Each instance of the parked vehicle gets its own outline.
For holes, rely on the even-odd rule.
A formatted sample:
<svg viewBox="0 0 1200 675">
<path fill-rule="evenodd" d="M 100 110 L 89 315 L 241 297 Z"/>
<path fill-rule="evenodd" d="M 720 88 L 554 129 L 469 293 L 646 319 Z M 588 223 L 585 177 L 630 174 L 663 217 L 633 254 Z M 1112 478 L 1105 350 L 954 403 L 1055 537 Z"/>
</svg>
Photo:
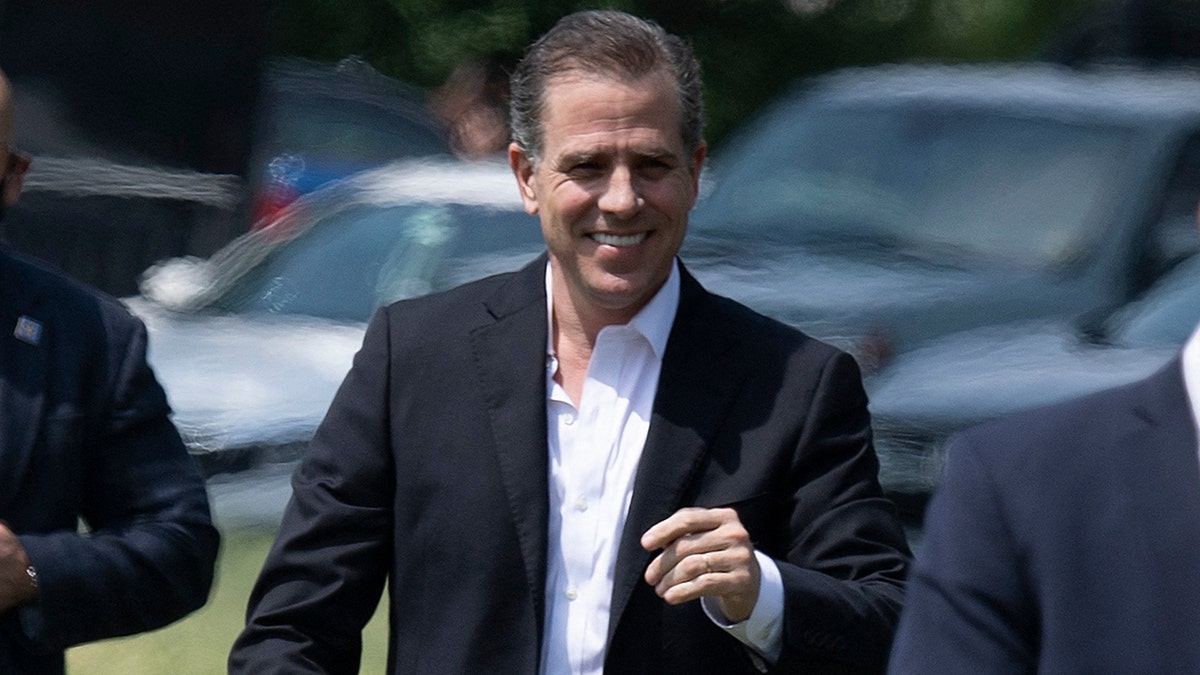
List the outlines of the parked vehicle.
<svg viewBox="0 0 1200 675">
<path fill-rule="evenodd" d="M 898 356 L 890 366 L 867 383 L 881 464 L 881 480 L 912 523 L 919 522 L 926 500 L 936 486 L 946 458 L 945 442 L 950 434 L 980 422 L 1026 408 L 1054 403 L 1133 381 L 1151 374 L 1172 359 L 1200 321 L 1200 257 L 1187 260 L 1153 286 L 1145 296 L 1114 313 L 1093 333 L 1082 333 L 1066 320 L 1030 320 L 1001 326 L 985 327 L 943 336 Z"/>
<path fill-rule="evenodd" d="M 255 145 L 248 174 L 252 191 L 252 223 L 263 226 L 292 201 L 327 183 L 398 159 L 452 153 L 445 132 L 426 105 L 423 90 L 384 75 L 360 58 L 348 57 L 333 65 L 301 59 L 278 59 L 270 62 L 265 70 Z"/>
<path fill-rule="evenodd" d="M 713 158 L 713 186 L 697 206 L 684 256 L 712 290 L 730 295 L 855 353 L 869 372 L 885 364 L 889 355 L 943 334 L 1028 318 L 1065 317 L 1086 323 L 1129 301 L 1200 245 L 1193 222 L 1200 193 L 1200 70 L 1148 71 L 1114 67 L 1076 71 L 1046 63 L 1000 66 L 890 66 L 845 70 L 802 83 L 769 107 Z"/>
<path fill-rule="evenodd" d="M 298 200 L 269 224 L 234 241 L 209 259 L 182 258 L 167 261 L 146 272 L 140 295 L 126 302 L 146 323 L 150 334 L 149 357 L 175 411 L 175 421 L 194 455 L 208 475 L 298 457 L 325 413 L 361 342 L 367 322 L 376 308 L 402 298 L 424 294 L 497 272 L 515 269 L 545 249 L 537 220 L 524 212 L 512 173 L 504 163 L 464 163 L 444 159 L 403 161 L 341 181 Z"/>
</svg>

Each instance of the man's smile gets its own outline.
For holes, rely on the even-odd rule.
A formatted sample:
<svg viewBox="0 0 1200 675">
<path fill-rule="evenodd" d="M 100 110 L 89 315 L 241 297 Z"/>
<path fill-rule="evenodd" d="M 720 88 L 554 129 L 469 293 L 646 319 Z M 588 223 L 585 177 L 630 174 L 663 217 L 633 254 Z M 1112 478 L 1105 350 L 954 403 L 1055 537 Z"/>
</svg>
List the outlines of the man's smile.
<svg viewBox="0 0 1200 675">
<path fill-rule="evenodd" d="M 589 235 L 589 237 L 598 243 L 604 245 L 609 245 L 617 247 L 628 247 L 635 246 L 643 241 L 648 237 L 649 233 L 645 232 L 625 235 L 618 235 L 614 234 L 597 232 Z"/>
</svg>

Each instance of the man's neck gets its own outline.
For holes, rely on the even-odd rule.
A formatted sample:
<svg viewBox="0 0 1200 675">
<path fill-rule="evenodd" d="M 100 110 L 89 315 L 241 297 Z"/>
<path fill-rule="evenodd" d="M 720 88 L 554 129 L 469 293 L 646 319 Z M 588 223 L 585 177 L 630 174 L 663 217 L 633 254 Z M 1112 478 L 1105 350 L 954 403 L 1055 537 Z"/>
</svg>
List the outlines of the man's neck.
<svg viewBox="0 0 1200 675">
<path fill-rule="evenodd" d="M 578 406 L 593 351 L 600 331 L 607 326 L 625 324 L 636 314 L 636 310 L 629 312 L 581 312 L 566 283 L 556 277 L 554 287 L 553 314 L 551 325 L 553 345 L 559 368 L 554 378 L 564 389 L 573 402 Z"/>
</svg>

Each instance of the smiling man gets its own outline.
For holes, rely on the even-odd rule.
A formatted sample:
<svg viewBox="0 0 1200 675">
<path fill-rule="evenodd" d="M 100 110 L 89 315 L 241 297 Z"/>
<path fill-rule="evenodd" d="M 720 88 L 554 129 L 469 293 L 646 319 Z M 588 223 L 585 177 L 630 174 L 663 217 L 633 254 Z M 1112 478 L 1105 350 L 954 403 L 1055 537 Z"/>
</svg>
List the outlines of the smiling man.
<svg viewBox="0 0 1200 675">
<path fill-rule="evenodd" d="M 653 24 L 619 12 L 591 11 L 566 16 L 530 49 L 512 77 L 510 162 L 526 209 L 540 221 L 548 252 L 522 270 L 385 308 L 374 318 L 355 363 L 293 479 L 294 495 L 250 603 L 248 622 L 230 657 L 234 673 L 356 672 L 361 630 L 389 581 L 391 639 L 389 673 L 600 673 L 877 672 L 882 670 L 899 610 L 909 555 L 901 529 L 878 485 L 867 410 L 857 368 L 849 356 L 706 290 L 677 261 L 705 157 L 699 67 L 687 44 Z"/>
</svg>

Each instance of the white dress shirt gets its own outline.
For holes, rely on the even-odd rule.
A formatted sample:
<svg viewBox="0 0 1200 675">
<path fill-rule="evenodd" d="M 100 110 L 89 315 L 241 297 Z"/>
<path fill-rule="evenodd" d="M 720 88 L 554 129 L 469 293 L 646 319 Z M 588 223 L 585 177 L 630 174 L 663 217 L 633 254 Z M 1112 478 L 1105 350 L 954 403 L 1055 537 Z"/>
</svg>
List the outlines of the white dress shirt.
<svg viewBox="0 0 1200 675">
<path fill-rule="evenodd" d="M 1185 388 L 1194 422 L 1200 436 L 1200 325 L 1194 331 L 1184 346 L 1181 358 Z"/>
<path fill-rule="evenodd" d="M 616 557 L 633 490 L 634 477 L 647 436 L 664 353 L 679 301 L 680 275 L 676 264 L 664 286 L 628 324 L 604 327 L 596 338 L 578 408 L 554 378 L 559 366 L 554 350 L 552 274 L 548 263 L 546 271 L 547 314 L 549 325 L 546 376 L 549 465 L 549 521 L 545 620 L 541 672 L 545 675 L 599 675 L 603 671 Z M 711 619 L 757 652 L 776 658 L 782 641 L 783 590 L 777 567 L 767 556 L 756 553 L 763 573 L 759 600 L 750 619 L 737 624 L 726 624 L 714 606 L 704 605 Z"/>
</svg>

